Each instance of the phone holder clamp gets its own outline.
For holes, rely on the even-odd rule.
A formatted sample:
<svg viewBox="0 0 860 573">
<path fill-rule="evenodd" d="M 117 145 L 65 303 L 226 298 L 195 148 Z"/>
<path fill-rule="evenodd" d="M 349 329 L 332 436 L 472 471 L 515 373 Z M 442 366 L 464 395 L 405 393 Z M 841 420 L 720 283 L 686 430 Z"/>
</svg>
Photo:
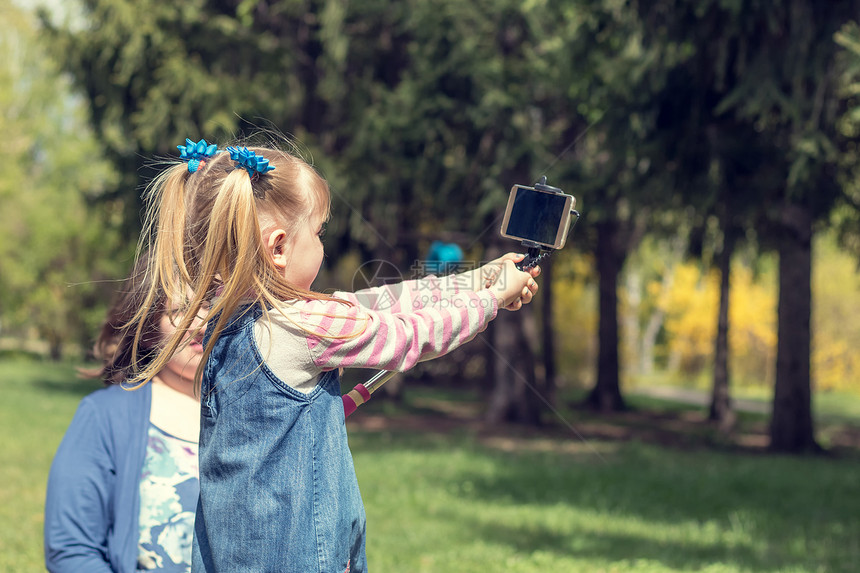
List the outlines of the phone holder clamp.
<svg viewBox="0 0 860 573">
<path fill-rule="evenodd" d="M 522 241 L 522 245 L 528 249 L 528 253 L 525 259 L 517 265 L 518 269 L 524 271 L 536 266 L 540 261 L 546 258 L 551 254 L 551 250 L 531 241 Z M 538 182 L 534 184 L 534 189 L 541 191 L 552 193 L 563 194 L 561 189 L 547 184 L 547 177 L 542 175 Z M 574 209 L 570 213 L 576 216 L 571 225 L 571 229 L 574 227 L 580 216 L 580 213 Z"/>
</svg>

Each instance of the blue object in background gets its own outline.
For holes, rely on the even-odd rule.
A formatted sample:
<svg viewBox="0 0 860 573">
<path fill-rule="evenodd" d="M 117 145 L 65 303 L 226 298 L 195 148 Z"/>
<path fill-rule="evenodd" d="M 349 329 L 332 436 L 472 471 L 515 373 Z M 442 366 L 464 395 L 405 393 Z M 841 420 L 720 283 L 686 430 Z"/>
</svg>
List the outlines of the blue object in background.
<svg viewBox="0 0 860 573">
<path fill-rule="evenodd" d="M 432 242 L 427 255 L 427 261 L 436 263 L 449 264 L 461 262 L 463 259 L 463 250 L 455 243 L 446 243 L 437 240 Z"/>
<path fill-rule="evenodd" d="M 433 241 L 428 252 L 425 261 L 418 261 L 418 266 L 413 269 L 421 276 L 428 275 L 444 275 L 463 271 L 462 264 L 464 256 L 462 249 L 455 243 L 446 243 L 438 241 Z"/>
</svg>

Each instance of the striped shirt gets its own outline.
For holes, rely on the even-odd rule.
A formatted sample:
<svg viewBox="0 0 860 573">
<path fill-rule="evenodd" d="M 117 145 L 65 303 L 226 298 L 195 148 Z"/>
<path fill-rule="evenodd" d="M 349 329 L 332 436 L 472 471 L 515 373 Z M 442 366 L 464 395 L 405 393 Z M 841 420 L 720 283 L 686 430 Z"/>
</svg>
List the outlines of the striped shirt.
<svg viewBox="0 0 860 573">
<path fill-rule="evenodd" d="M 420 362 L 444 355 L 472 339 L 488 325 L 498 312 L 498 303 L 494 294 L 488 290 L 473 291 L 462 274 L 443 277 L 432 276 L 350 293 L 334 292 L 334 297 L 352 302 L 353 306 L 331 301 L 288 301 L 278 310 L 269 313 L 270 321 L 262 318 L 255 324 L 255 335 L 260 352 L 269 369 L 285 383 L 301 392 L 310 393 L 315 387 L 319 376 L 324 372 L 343 367 L 372 368 L 394 371 L 406 371 Z"/>
</svg>

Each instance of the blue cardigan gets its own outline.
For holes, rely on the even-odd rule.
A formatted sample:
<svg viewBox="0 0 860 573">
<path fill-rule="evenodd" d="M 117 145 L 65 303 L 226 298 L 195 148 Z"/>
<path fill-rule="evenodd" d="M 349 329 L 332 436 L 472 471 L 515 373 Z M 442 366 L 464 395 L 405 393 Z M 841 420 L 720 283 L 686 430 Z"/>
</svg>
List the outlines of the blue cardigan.
<svg viewBox="0 0 860 573">
<path fill-rule="evenodd" d="M 114 385 L 94 392 L 82 400 L 53 460 L 47 486 L 44 533 L 46 568 L 52 572 L 133 573 L 137 566 L 139 531 L 139 483 L 145 457 L 151 400 L 151 388 L 149 384 L 139 390 L 128 391 Z"/>
</svg>

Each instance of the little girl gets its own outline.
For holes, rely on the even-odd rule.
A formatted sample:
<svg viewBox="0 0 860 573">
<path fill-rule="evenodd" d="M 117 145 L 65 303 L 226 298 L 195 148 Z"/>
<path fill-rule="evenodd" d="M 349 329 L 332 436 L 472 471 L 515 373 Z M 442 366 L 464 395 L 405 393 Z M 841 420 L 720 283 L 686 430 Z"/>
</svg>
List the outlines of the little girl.
<svg viewBox="0 0 860 573">
<path fill-rule="evenodd" d="M 153 254 L 149 270 L 156 286 L 171 294 L 193 292 L 178 331 L 135 380 L 142 385 L 181 347 L 183 330 L 190 327 L 199 307 L 211 304 L 203 357 L 199 372 L 202 417 L 199 446 L 200 494 L 195 524 L 193 572 L 364 572 L 367 568 L 364 545 L 365 516 L 346 435 L 338 372 L 343 366 L 405 371 L 420 361 L 440 356 L 468 341 L 485 328 L 500 307 L 516 311 L 536 294 L 538 269 L 522 273 L 513 265 L 521 256 L 510 254 L 474 271 L 441 279 L 433 277 L 355 293 L 323 294 L 309 290 L 324 258 L 322 240 L 330 208 L 329 186 L 310 165 L 281 149 L 228 147 L 226 153 L 207 143 L 187 141 L 180 149 L 185 162 L 166 169 L 151 185 L 146 229 Z M 148 311 L 145 304 L 130 327 L 146 318 Z"/>
</svg>

